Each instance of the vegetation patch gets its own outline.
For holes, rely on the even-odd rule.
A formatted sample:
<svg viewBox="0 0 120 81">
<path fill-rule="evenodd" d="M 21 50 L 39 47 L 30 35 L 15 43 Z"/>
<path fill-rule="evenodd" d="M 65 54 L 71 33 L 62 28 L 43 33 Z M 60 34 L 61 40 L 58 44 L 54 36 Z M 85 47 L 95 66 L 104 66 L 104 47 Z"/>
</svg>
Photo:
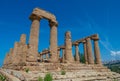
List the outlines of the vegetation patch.
<svg viewBox="0 0 120 81">
<path fill-rule="evenodd" d="M 62 70 L 61 73 L 61 75 L 65 75 L 66 73 L 66 71 Z"/>
<path fill-rule="evenodd" d="M 110 69 L 112 70 L 110 71 L 116 72 L 120 74 L 120 63 L 118 64 L 108 64 L 104 65 L 106 66 Z"/>
<path fill-rule="evenodd" d="M 0 74 L 0 81 L 5 81 L 6 79 L 6 77 Z"/>
<path fill-rule="evenodd" d="M 51 74 L 49 73 L 47 73 L 44 78 L 44 81 L 52 81 L 53 79 Z"/>
<path fill-rule="evenodd" d="M 43 81 L 42 77 L 40 77 L 39 76 L 38 81 Z"/>
<path fill-rule="evenodd" d="M 25 71 L 27 73 L 30 71 L 29 68 L 26 68 Z"/>
</svg>

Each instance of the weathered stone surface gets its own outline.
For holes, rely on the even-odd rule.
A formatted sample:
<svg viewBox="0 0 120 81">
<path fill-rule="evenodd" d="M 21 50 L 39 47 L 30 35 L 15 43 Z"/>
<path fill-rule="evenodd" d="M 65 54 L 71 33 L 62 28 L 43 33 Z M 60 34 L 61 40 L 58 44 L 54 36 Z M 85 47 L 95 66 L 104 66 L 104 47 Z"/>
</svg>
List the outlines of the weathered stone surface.
<svg viewBox="0 0 120 81">
<path fill-rule="evenodd" d="M 9 53 L 7 53 L 5 58 L 4 61 L 4 67 L 6 67 L 9 63 L 9 57 L 10 57 Z"/>
<path fill-rule="evenodd" d="M 71 37 L 71 33 L 69 31 L 65 33 L 65 60 L 70 63 L 74 62 L 74 59 L 72 55 L 72 46 Z"/>
<path fill-rule="evenodd" d="M 32 62 L 37 62 L 38 48 L 39 32 L 40 21 L 39 23 L 40 19 L 41 18 L 35 15 L 33 15 L 29 18 L 32 20 L 31 31 L 30 32 L 29 45 L 28 56 L 27 61 Z"/>
<path fill-rule="evenodd" d="M 112 72 L 105 67 L 104 66 L 92 65 L 75 64 L 64 64 L 60 65 L 52 63 L 48 63 L 50 64 L 40 64 L 39 67 L 33 67 L 31 68 L 31 66 L 25 68 L 35 69 L 40 69 L 36 71 L 33 71 L 31 70 L 27 73 L 23 71 L 19 71 L 7 69 L 1 69 L 0 72 L 1 74 L 1 71 L 3 71 L 2 73 L 9 75 L 9 76 L 6 77 L 11 78 L 12 78 L 12 79 L 12 81 L 14 81 L 13 79 L 19 80 L 22 81 L 38 81 L 38 77 L 40 77 L 44 78 L 46 74 L 46 73 L 50 72 L 53 77 L 53 81 L 71 81 L 69 80 L 76 81 L 111 81 L 115 80 L 115 79 L 119 81 L 120 79 L 120 74 L 113 72 Z M 63 66 L 64 66 L 64 71 L 67 73 L 65 75 L 61 75 L 61 70 L 63 70 L 63 69 L 57 71 L 54 69 L 57 69 L 57 65 L 58 67 Z M 41 69 L 42 67 L 44 69 Z M 48 70 L 50 71 L 45 71 Z M 39 68 L 40 66 L 41 68 Z M 11 77 L 9 77 L 10 75 Z M 70 70 L 67 70 L 68 69 Z"/>
<path fill-rule="evenodd" d="M 83 41 L 84 54 L 85 60 L 85 64 L 88 64 L 88 59 L 87 50 L 86 41 Z"/>
<path fill-rule="evenodd" d="M 94 62 L 92 54 L 92 48 L 91 41 L 90 40 L 92 39 L 88 38 L 86 39 L 87 45 L 87 49 L 88 61 L 89 64 L 94 64 Z"/>
<path fill-rule="evenodd" d="M 98 42 L 98 40 L 94 40 L 94 47 L 95 59 L 96 64 L 102 64 L 101 61 L 100 56 L 100 52 Z"/>
<path fill-rule="evenodd" d="M 20 43 L 24 45 L 25 43 L 26 45 L 26 35 L 24 34 L 22 34 L 20 38 Z"/>
<path fill-rule="evenodd" d="M 79 51 L 80 53 L 78 45 L 80 44 L 76 43 L 75 46 L 75 61 L 78 63 L 80 63 L 80 58 Z"/>
<path fill-rule="evenodd" d="M 39 8 L 35 8 L 32 13 L 32 14 L 37 16 L 40 17 L 45 18 L 54 22 L 56 22 L 56 17 L 52 14 L 44 10 Z"/>
<path fill-rule="evenodd" d="M 62 49 L 62 63 L 65 63 L 65 49 Z"/>
<path fill-rule="evenodd" d="M 49 22 L 50 24 L 50 61 L 53 62 L 58 62 L 59 61 L 58 57 L 59 59 L 57 52 L 57 46 L 58 48 L 57 43 L 57 23 L 51 21 Z"/>
</svg>

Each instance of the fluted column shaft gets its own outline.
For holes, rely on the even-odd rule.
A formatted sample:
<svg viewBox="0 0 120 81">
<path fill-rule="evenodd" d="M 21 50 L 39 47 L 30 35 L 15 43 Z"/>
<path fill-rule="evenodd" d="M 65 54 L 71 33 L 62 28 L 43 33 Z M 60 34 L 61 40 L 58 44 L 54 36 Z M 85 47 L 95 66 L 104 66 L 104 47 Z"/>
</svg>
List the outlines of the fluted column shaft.
<svg viewBox="0 0 120 81">
<path fill-rule="evenodd" d="M 75 46 L 75 56 L 76 62 L 80 62 L 80 58 L 78 45 L 77 43 Z"/>
<path fill-rule="evenodd" d="M 40 18 L 34 15 L 33 14 L 30 18 L 32 21 L 31 29 L 30 33 L 29 44 L 29 48 L 28 57 L 27 61 L 32 62 L 36 62 L 37 60 L 38 48 L 39 34 Z"/>
<path fill-rule="evenodd" d="M 89 38 L 86 39 L 87 45 L 87 49 L 88 61 L 89 64 L 94 64 L 94 62 L 92 54 L 92 50 L 91 39 Z"/>
<path fill-rule="evenodd" d="M 50 61 L 54 63 L 54 62 L 58 62 L 58 58 L 57 49 L 57 22 L 53 22 L 52 21 L 48 22 L 50 23 Z"/>
<path fill-rule="evenodd" d="M 100 52 L 98 42 L 98 40 L 94 40 L 94 47 L 95 59 L 96 64 L 102 64 L 101 61 L 100 56 Z"/>
<path fill-rule="evenodd" d="M 83 42 L 84 51 L 85 63 L 86 64 L 88 64 L 88 58 L 86 57 L 88 57 L 87 53 L 87 49 L 86 42 Z"/>
</svg>

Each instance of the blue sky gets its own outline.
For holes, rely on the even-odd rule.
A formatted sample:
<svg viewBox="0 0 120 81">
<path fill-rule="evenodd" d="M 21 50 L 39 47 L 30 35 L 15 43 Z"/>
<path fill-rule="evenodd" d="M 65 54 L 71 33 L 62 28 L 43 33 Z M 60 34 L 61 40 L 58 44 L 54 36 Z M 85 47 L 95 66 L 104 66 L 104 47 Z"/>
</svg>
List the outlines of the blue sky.
<svg viewBox="0 0 120 81">
<path fill-rule="evenodd" d="M 27 35 L 27 42 L 29 38 L 29 37 L 31 22 L 29 19 L 29 17 L 32 11 L 35 7 L 38 7 L 46 10 L 54 14 L 57 18 L 59 24 L 58 29 L 58 45 L 63 45 L 64 43 L 64 33 L 69 30 L 72 34 L 72 41 L 76 40 L 95 33 L 98 33 L 100 37 L 99 46 L 100 44 L 101 55 L 102 61 L 112 60 L 116 59 L 120 59 L 120 48 L 119 44 L 120 40 L 120 4 L 119 6 L 120 2 L 119 0 L 0 0 L 0 48 L 0 66 L 2 65 L 4 57 L 9 50 L 11 48 L 14 46 L 14 42 L 19 40 L 21 34 L 24 33 Z M 40 30 L 39 51 L 41 51 L 45 48 L 49 48 L 49 34 L 50 36 L 48 21 L 44 19 L 40 21 Z M 82 45 L 79 46 L 81 53 L 83 50 Z M 74 55 L 74 50 L 73 53 Z"/>
</svg>

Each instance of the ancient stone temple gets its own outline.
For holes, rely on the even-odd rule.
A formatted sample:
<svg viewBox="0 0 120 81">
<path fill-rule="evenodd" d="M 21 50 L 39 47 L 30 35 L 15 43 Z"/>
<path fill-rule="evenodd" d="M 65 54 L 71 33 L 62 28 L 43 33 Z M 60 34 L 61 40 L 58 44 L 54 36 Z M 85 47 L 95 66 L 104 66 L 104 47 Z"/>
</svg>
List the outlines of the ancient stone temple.
<svg viewBox="0 0 120 81">
<path fill-rule="evenodd" d="M 99 44 L 99 38 L 98 34 L 96 34 L 84 37 L 85 38 L 81 38 L 75 41 L 72 41 L 72 38 L 71 33 L 73 32 L 67 31 L 65 33 L 64 40 L 64 44 L 60 46 L 58 46 L 57 33 L 58 23 L 55 16 L 52 14 L 46 11 L 39 8 L 35 8 L 30 16 L 31 24 L 29 40 L 28 44 L 26 44 L 26 35 L 24 34 L 21 35 L 20 40 L 19 42 L 15 42 L 14 44 L 14 48 L 10 48 L 10 50 L 6 55 L 4 62 L 3 69 L 9 69 L 20 71 L 24 71 L 25 69 L 29 69 L 30 71 L 49 72 L 59 72 L 62 70 L 64 70 L 71 73 L 72 74 L 71 77 L 67 77 L 70 76 L 68 72 L 68 74 L 66 77 L 62 77 L 65 79 L 63 80 L 59 80 L 59 78 L 56 74 L 56 78 L 54 75 L 54 79 L 58 78 L 58 80 L 54 80 L 56 81 L 82 81 L 86 80 L 87 81 L 85 78 L 80 80 L 82 73 L 81 71 L 86 72 L 90 72 L 91 75 L 92 76 L 91 72 L 95 72 L 94 77 L 97 76 L 100 78 L 98 75 L 105 76 L 107 77 L 107 75 L 111 71 L 102 65 L 100 54 Z M 40 20 L 42 19 L 47 19 L 49 23 L 50 29 L 50 41 L 49 39 L 50 44 L 48 48 L 42 49 L 44 50 L 40 52 L 39 53 L 38 48 L 40 45 L 38 45 L 39 40 L 40 24 Z M 81 54 L 79 46 L 81 44 L 83 45 L 84 55 L 85 62 L 83 64 L 81 61 L 80 56 L 81 58 L 80 52 Z M 73 51 L 72 49 L 75 45 L 75 56 L 73 56 Z M 21 80 L 21 77 L 20 80 L 20 81 L 38 81 L 36 80 Z M 97 81 L 97 79 L 87 79 L 90 81 Z M 112 81 L 108 79 L 105 80 L 105 79 L 101 81 Z M 62 51 L 62 57 L 60 57 L 60 51 Z M 98 73 L 103 73 L 101 72 L 106 72 L 104 75 Z M 12 75 L 17 76 L 13 73 L 12 71 Z M 85 75 L 83 72 L 83 76 L 86 76 L 86 73 Z M 78 74 L 76 74 L 72 72 L 76 72 Z M 108 76 L 111 76 L 112 74 L 111 75 L 109 74 Z M 68 79 L 71 78 L 72 78 L 72 80 Z M 29 74 L 25 74 L 25 76 L 27 75 Z M 15 80 L 15 81 L 19 81 L 19 80 Z M 5 73 L 3 72 L 2 72 L 3 74 Z M 91 76 L 89 75 L 87 75 L 87 76 Z M 93 43 L 90 42 L 92 41 Z M 93 49 L 91 48 L 94 47 Z"/>
<path fill-rule="evenodd" d="M 72 39 L 71 32 L 69 31 L 65 32 L 65 39 L 64 37 L 65 43 L 63 45 L 59 46 L 57 44 L 57 29 L 58 23 L 55 16 L 52 14 L 41 9 L 37 8 L 35 8 L 30 16 L 30 19 L 32 23 L 31 26 L 29 40 L 29 44 L 26 44 L 26 35 L 24 34 L 21 35 L 20 40 L 19 42 L 15 42 L 14 47 L 15 48 L 11 48 L 9 53 L 7 54 L 5 59 L 4 62 L 4 68 L 8 68 L 19 69 L 19 70 L 25 66 L 30 66 L 28 65 L 32 64 L 36 66 L 39 65 L 39 64 L 44 62 L 45 64 L 47 61 L 48 65 L 50 63 L 75 63 L 80 64 L 81 62 L 80 63 L 79 45 L 82 44 L 83 44 L 84 53 L 85 63 L 86 64 L 97 64 L 102 65 L 100 56 L 100 52 L 98 42 L 99 38 L 98 34 L 96 34 L 77 40 L 73 42 L 72 43 Z M 40 20 L 43 19 L 43 18 L 48 20 L 50 28 L 50 44 L 49 48 L 46 49 L 41 52 L 38 52 L 38 47 L 39 47 L 38 43 L 39 39 Z M 94 55 L 93 57 L 92 46 L 91 41 L 93 40 L 94 42 Z M 72 47 L 75 46 L 75 59 L 72 53 Z M 61 59 L 59 58 L 60 54 L 60 50 L 62 50 L 62 57 Z M 14 66 L 21 66 L 21 68 L 14 68 Z"/>
</svg>

